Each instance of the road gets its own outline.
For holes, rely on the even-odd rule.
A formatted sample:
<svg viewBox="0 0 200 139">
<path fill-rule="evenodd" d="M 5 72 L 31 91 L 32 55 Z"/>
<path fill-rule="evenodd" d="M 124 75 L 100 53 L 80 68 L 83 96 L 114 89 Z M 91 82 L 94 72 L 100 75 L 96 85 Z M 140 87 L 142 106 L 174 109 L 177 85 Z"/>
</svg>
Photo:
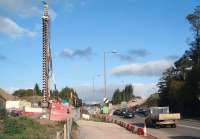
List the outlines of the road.
<svg viewBox="0 0 200 139">
<path fill-rule="evenodd" d="M 135 134 L 133 134 L 129 132 L 123 128 L 117 125 L 112 123 L 108 123 L 98 122 L 90 121 L 78 120 L 77 123 L 79 128 L 78 129 L 78 139 L 144 139 L 144 138 L 139 136 Z"/>
<path fill-rule="evenodd" d="M 147 133 L 149 133 L 154 136 L 159 138 L 166 139 L 200 139 L 200 121 L 190 120 L 181 120 L 177 122 L 177 127 L 175 128 L 163 128 L 157 129 L 151 128 L 147 128 Z M 132 123 L 138 126 L 143 127 L 144 125 L 144 116 L 139 115 L 135 115 L 135 118 L 127 119 L 125 119 L 121 117 L 117 116 L 113 116 L 113 118 L 122 120 L 123 121 L 128 123 Z"/>
</svg>

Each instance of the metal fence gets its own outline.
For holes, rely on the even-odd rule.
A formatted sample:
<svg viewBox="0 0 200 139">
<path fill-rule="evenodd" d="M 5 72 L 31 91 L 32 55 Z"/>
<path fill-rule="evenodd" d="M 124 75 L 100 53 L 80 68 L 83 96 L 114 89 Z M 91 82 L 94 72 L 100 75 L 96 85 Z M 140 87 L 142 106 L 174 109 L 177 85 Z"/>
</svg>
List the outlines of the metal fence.
<svg viewBox="0 0 200 139">
<path fill-rule="evenodd" d="M 57 131 L 56 134 L 56 139 L 71 139 L 71 134 L 72 128 L 73 120 L 74 119 L 70 118 L 66 120 L 68 121 L 65 123 L 62 131 Z"/>
<path fill-rule="evenodd" d="M 73 121 L 76 121 L 80 119 L 80 108 L 75 108 L 73 109 L 72 109 L 70 114 L 71 114 L 70 118 L 68 118 L 66 123 L 65 123 L 62 131 L 57 131 L 56 134 L 56 139 L 71 139 L 71 135 L 73 123 Z"/>
</svg>

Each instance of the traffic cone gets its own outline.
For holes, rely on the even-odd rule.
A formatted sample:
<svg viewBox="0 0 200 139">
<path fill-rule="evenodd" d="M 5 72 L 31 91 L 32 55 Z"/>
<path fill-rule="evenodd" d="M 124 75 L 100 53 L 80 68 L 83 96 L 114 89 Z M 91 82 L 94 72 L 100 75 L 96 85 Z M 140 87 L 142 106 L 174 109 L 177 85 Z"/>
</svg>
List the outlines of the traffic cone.
<svg viewBox="0 0 200 139">
<path fill-rule="evenodd" d="M 144 136 L 147 136 L 147 132 L 146 123 L 144 123 Z"/>
</svg>

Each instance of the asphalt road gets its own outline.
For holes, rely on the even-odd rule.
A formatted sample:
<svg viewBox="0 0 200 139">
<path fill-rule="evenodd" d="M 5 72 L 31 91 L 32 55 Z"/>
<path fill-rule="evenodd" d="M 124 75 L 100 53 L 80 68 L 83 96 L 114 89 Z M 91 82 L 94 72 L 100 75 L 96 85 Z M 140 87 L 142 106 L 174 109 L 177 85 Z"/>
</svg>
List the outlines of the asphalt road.
<svg viewBox="0 0 200 139">
<path fill-rule="evenodd" d="M 157 129 L 151 128 L 147 128 L 147 133 L 148 133 L 159 138 L 166 139 L 200 139 L 200 121 L 190 120 L 181 120 L 177 122 L 177 127 L 175 128 L 171 128 L 169 127 Z M 123 121 L 128 123 L 132 123 L 138 126 L 143 127 L 144 125 L 144 121 L 145 117 L 140 115 L 136 115 L 135 118 L 127 119 L 122 118 L 124 117 L 114 116 L 113 117 L 113 118 L 123 120 Z"/>
</svg>

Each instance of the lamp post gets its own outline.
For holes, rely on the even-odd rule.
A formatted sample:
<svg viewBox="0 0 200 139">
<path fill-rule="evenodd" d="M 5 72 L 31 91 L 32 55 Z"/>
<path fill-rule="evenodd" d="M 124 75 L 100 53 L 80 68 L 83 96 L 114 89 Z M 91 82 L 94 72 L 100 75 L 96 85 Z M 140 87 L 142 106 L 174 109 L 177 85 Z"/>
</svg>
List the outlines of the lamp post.
<svg viewBox="0 0 200 139">
<path fill-rule="evenodd" d="M 123 101 L 125 101 L 125 83 L 124 80 L 121 81 L 122 82 L 122 86 L 124 86 L 122 87 L 122 92 L 123 92 L 123 90 L 124 90 L 124 93 L 123 93 Z M 123 89 L 124 88 L 124 89 Z"/>
<path fill-rule="evenodd" d="M 106 74 L 106 54 L 110 54 L 109 53 L 113 54 L 117 54 L 118 52 L 117 51 L 113 51 L 109 52 L 104 51 L 104 96 L 106 99 L 107 93 L 107 87 Z"/>
<path fill-rule="evenodd" d="M 98 74 L 97 75 L 92 77 L 92 86 L 93 98 L 95 97 L 95 77 L 100 77 L 102 75 Z"/>
</svg>

